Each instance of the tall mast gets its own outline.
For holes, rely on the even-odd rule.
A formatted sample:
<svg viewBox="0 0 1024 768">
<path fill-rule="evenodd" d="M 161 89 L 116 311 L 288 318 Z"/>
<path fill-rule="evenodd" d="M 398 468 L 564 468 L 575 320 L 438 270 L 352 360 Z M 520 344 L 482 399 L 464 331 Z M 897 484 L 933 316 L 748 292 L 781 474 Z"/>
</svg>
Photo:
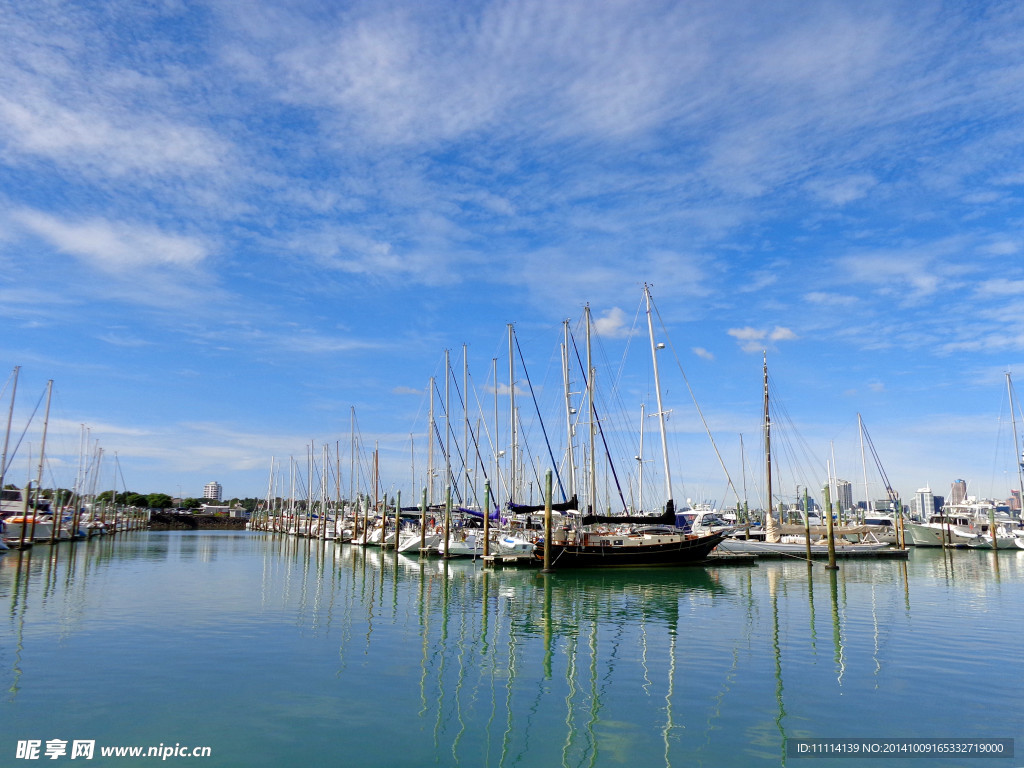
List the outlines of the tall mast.
<svg viewBox="0 0 1024 768">
<path fill-rule="evenodd" d="M 350 406 L 350 426 L 351 430 L 350 439 L 350 475 L 349 498 L 349 505 L 351 508 L 353 500 L 356 500 L 355 471 L 356 450 L 355 435 L 355 421 L 354 406 Z M 355 514 L 358 515 L 358 509 Z"/>
<path fill-rule="evenodd" d="M 651 312 L 651 299 L 649 286 L 645 284 L 644 288 L 646 303 L 646 312 L 649 332 L 653 371 L 655 382 L 655 388 L 661 439 L 665 480 L 666 504 L 672 500 L 672 487 L 668 454 L 665 415 L 660 389 L 660 382 Z"/>
<path fill-rule="evenodd" d="M 435 426 L 434 409 L 434 397 L 435 381 L 434 377 L 430 377 L 429 384 L 429 409 L 427 445 L 428 456 L 427 457 L 428 465 L 427 472 L 428 505 L 433 505 L 434 501 L 434 459 L 433 455 Z"/>
<path fill-rule="evenodd" d="M 564 339 L 561 350 L 562 356 L 563 377 L 565 396 L 565 405 L 567 436 L 567 453 L 569 484 L 568 493 L 570 499 L 574 497 L 576 492 L 575 483 L 575 462 L 573 448 L 574 427 L 572 418 L 573 414 L 571 399 L 571 387 L 569 375 L 568 350 L 569 336 L 569 320 L 563 321 Z"/>
<path fill-rule="evenodd" d="M 766 463 L 766 468 L 767 508 L 770 514 L 773 505 L 772 486 L 771 443 L 770 437 L 771 425 L 769 407 L 768 372 L 766 360 L 766 352 L 764 352 L 763 374 L 764 386 L 764 432 Z"/>
<path fill-rule="evenodd" d="M 640 402 L 640 456 L 637 457 L 637 462 L 640 466 L 637 478 L 637 512 L 643 512 L 643 411 L 644 403 Z"/>
<path fill-rule="evenodd" d="M 45 449 L 48 427 L 53 380 L 50 379 L 47 386 L 47 399 L 42 437 L 40 449 L 37 479 L 36 498 L 37 502 L 36 506 L 38 509 L 38 501 L 42 494 L 42 484 Z M 55 540 L 62 516 L 55 507 L 51 507 L 52 517 L 50 541 L 52 545 Z M 36 516 L 34 511 L 33 516 L 32 531 L 34 535 Z M 115 473 L 114 497 L 112 501 L 116 502 L 116 475 Z M 116 505 L 115 507 L 115 531 L 116 529 Z"/>
<path fill-rule="evenodd" d="M 464 425 L 464 458 L 463 465 L 464 477 L 463 482 L 464 490 L 463 497 L 464 503 L 468 504 L 470 499 L 469 486 L 470 481 L 469 462 L 470 458 L 469 431 L 469 421 L 468 408 L 469 404 L 468 393 L 468 346 L 465 342 L 463 345 L 463 385 Z"/>
<path fill-rule="evenodd" d="M 857 414 L 858 422 L 858 427 L 861 457 L 862 459 L 862 468 L 865 498 L 865 514 L 870 515 L 873 511 L 870 497 L 866 466 L 866 458 L 864 446 L 864 433 L 862 417 L 860 413 Z"/>
<path fill-rule="evenodd" d="M 306 514 L 306 523 L 305 528 L 307 536 L 312 536 L 313 494 L 313 484 L 315 469 L 315 441 L 311 440 L 310 445 L 307 451 L 307 491 Z"/>
<path fill-rule="evenodd" d="M 16 366 L 13 370 L 13 384 L 8 416 L 2 452 L 0 455 L 0 489 L 4 488 L 4 481 L 7 463 L 7 456 L 10 432 L 12 423 L 14 405 L 20 366 Z"/>
<path fill-rule="evenodd" d="M 517 440 L 515 394 L 515 375 L 513 349 L 514 341 L 514 325 L 509 322 L 508 328 L 509 362 L 510 423 L 510 479 L 509 488 L 510 498 L 514 499 L 516 494 L 516 464 L 518 445 Z"/>
<path fill-rule="evenodd" d="M 772 543 L 779 542 L 779 537 L 772 518 L 772 507 L 773 506 L 770 426 L 771 428 L 769 403 L 768 372 L 766 358 L 766 352 L 764 352 L 763 374 L 764 378 L 764 435 L 765 443 L 767 502 L 765 514 L 765 522 L 766 540 Z M 831 509 L 826 512 L 831 520 Z"/>
<path fill-rule="evenodd" d="M 450 381 L 451 377 L 450 366 L 450 351 L 446 349 L 444 358 L 445 376 L 444 399 L 445 423 L 446 427 L 444 449 L 445 447 L 445 487 L 452 487 L 451 470 L 451 463 L 450 459 L 451 455 L 450 447 L 451 425 L 450 392 Z"/>
<path fill-rule="evenodd" d="M 1013 435 L 1015 463 L 1017 467 L 1018 487 L 1020 494 L 1021 509 L 1024 510 L 1024 470 L 1024 456 L 1022 456 L 1021 448 L 1017 435 L 1015 406 L 1013 396 L 1013 390 L 1011 380 L 1011 374 L 1007 370 L 1006 378 L 1009 397 Z"/>
<path fill-rule="evenodd" d="M 267 513 L 267 524 L 269 530 L 269 520 L 272 507 L 272 503 L 274 484 L 275 459 L 272 455 L 271 460 L 271 465 L 268 480 L 268 488 L 266 497 Z M 77 526 L 72 529 L 77 531 Z M 181 491 L 179 491 L 179 495 L 181 495 Z"/>
<path fill-rule="evenodd" d="M 326 540 L 328 494 L 329 456 L 329 447 L 326 442 L 323 446 L 323 458 L 321 488 L 321 511 L 319 532 L 321 541 Z"/>
<path fill-rule="evenodd" d="M 591 514 L 597 514 L 598 510 L 596 502 L 596 468 L 595 447 L 596 413 L 594 402 L 594 369 L 592 363 L 591 332 L 591 313 L 589 303 L 585 307 L 586 329 L 587 375 L 587 382 L 589 413 L 589 478 L 588 483 L 589 499 L 591 507 Z"/>
<path fill-rule="evenodd" d="M 499 448 L 500 443 L 499 438 L 499 416 L 498 393 L 497 370 L 497 357 L 492 358 L 492 377 L 494 393 L 494 434 L 492 443 L 493 447 L 494 461 L 494 475 L 495 479 L 493 491 L 494 498 L 493 500 L 497 506 L 500 506 L 499 497 L 501 490 L 500 461 L 499 460 L 501 452 Z"/>
<path fill-rule="evenodd" d="M 45 450 L 52 393 L 53 380 L 48 380 L 47 391 L 47 397 L 40 450 L 36 486 L 36 500 L 41 495 Z M 116 493 L 116 484 L 115 486 L 115 495 Z"/>
</svg>

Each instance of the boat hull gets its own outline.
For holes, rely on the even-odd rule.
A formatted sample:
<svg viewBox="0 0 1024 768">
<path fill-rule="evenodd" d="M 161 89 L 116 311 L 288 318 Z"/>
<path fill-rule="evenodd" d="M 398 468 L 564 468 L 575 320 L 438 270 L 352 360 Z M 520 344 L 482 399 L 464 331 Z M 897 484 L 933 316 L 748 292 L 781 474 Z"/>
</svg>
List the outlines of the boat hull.
<svg viewBox="0 0 1024 768">
<path fill-rule="evenodd" d="M 964 548 L 980 539 L 978 535 L 964 530 L 955 526 L 944 526 L 940 525 L 907 523 L 905 529 L 910 544 L 917 547 L 940 547 L 947 546 Z"/>
<path fill-rule="evenodd" d="M 744 553 L 765 554 L 778 553 L 805 556 L 807 552 L 807 543 L 783 542 L 773 543 L 752 539 L 726 538 L 718 546 L 719 551 L 730 553 Z M 858 543 L 835 544 L 835 550 L 836 554 L 845 554 L 861 552 L 873 552 L 892 548 L 888 542 L 866 542 Z M 828 555 L 828 549 L 827 544 L 811 544 L 811 555 Z"/>
<path fill-rule="evenodd" d="M 677 534 L 666 537 L 649 537 L 651 542 L 629 541 L 637 537 L 624 536 L 602 536 L 595 542 L 590 541 L 557 543 L 553 541 L 550 547 L 550 560 L 553 568 L 598 568 L 639 566 L 656 567 L 691 565 L 703 562 L 724 536 L 720 533 L 703 536 L 685 537 Z M 536 559 L 543 561 L 543 543 L 538 543 L 533 553 Z M 670 541 L 658 540 L 670 537 Z"/>
</svg>

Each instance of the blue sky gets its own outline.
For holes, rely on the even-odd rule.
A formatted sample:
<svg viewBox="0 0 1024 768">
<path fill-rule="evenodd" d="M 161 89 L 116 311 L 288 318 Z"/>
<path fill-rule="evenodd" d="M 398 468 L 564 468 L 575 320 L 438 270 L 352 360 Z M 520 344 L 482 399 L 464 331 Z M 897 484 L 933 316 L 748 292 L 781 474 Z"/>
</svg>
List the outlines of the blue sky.
<svg viewBox="0 0 1024 768">
<path fill-rule="evenodd" d="M 50 377 L 56 381 L 46 474 L 63 486 L 75 482 L 82 426 L 119 468 L 129 489 L 198 495 L 207 480 L 219 480 L 228 496 L 264 495 L 273 458 L 305 462 L 307 446 L 342 443 L 342 487 L 348 487 L 350 412 L 354 407 L 363 447 L 379 445 L 384 485 L 408 496 L 426 468 L 426 386 L 450 348 L 461 388 L 463 344 L 467 344 L 473 421 L 493 422 L 496 357 L 500 411 L 508 408 L 507 324 L 512 322 L 559 462 L 565 445 L 559 344 L 563 319 L 576 330 L 588 302 L 596 322 L 598 406 L 622 441 L 615 450 L 623 479 L 634 472 L 641 403 L 654 412 L 642 290 L 648 282 L 675 355 L 661 358 L 676 496 L 733 501 L 682 377 L 685 372 L 735 485 L 758 486 L 762 350 L 767 350 L 773 386 L 809 456 L 810 486 L 820 485 L 832 453 L 839 475 L 863 483 L 856 415 L 861 413 L 890 480 L 905 498 L 927 483 L 940 495 L 961 476 L 978 495 L 1006 496 L 1016 481 L 1004 373 L 1024 374 L 1022 212 L 1024 165 L 1024 10 L 1019 3 L 843 2 L 399 2 L 335 3 L 121 2 L 72 4 L 3 2 L 4 45 L 0 52 L 0 361 L 22 366 L 14 423 L 17 434 Z M 37 415 L 11 467 L 17 482 L 28 475 L 42 428 Z M 532 404 L 522 397 L 520 419 L 532 453 L 543 453 Z M 656 425 L 647 419 L 644 458 L 658 456 Z M 645 483 L 658 498 L 657 462 L 651 461 Z M 509 440 L 503 414 L 496 444 Z"/>
</svg>

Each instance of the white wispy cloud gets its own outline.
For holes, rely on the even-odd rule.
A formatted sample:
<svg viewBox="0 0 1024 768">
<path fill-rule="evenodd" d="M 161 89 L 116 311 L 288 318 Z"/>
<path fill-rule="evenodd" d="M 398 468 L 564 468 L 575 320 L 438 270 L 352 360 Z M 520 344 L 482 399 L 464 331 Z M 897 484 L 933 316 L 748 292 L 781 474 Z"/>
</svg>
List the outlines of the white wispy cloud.
<svg viewBox="0 0 1024 768">
<path fill-rule="evenodd" d="M 233 152 L 232 142 L 207 124 L 205 111 L 189 92 L 198 85 L 197 70 L 162 59 L 156 50 L 138 38 L 161 13 L 152 8 L 150 17 L 111 7 L 111 13 L 131 16 L 136 37 L 120 38 L 104 17 L 87 13 L 70 13 L 59 2 L 47 7 L 38 6 L 27 13 L 7 15 L 7 43 L 0 52 L 4 86 L 0 91 L 0 135 L 3 139 L 2 155 L 9 164 L 22 165 L 41 160 L 55 164 L 66 172 L 132 184 L 144 183 L 149 175 L 179 178 L 218 172 Z M 170 20 L 178 13 L 167 7 Z"/>
<path fill-rule="evenodd" d="M 810 191 L 821 198 L 832 204 L 840 206 L 867 196 L 879 182 L 872 174 L 857 174 L 843 178 L 819 179 L 808 182 L 807 186 Z"/>
<path fill-rule="evenodd" d="M 96 219 L 81 221 L 67 221 L 37 210 L 23 209 L 13 214 L 13 218 L 27 229 L 64 253 L 74 256 L 103 271 L 117 273 L 155 267 L 192 268 L 201 263 L 209 254 L 209 248 L 197 237 L 166 233 L 152 226 Z"/>
<path fill-rule="evenodd" d="M 139 338 L 133 335 L 116 332 L 109 332 L 99 335 L 97 338 L 113 346 L 129 348 L 133 347 L 135 348 L 149 346 L 154 342 Z"/>
<path fill-rule="evenodd" d="M 973 249 L 969 238 L 954 237 L 922 245 L 914 244 L 901 249 L 885 249 L 846 256 L 837 260 L 837 265 L 851 279 L 858 283 L 870 285 L 880 294 L 912 302 L 926 300 L 945 289 L 959 288 L 964 277 L 975 269 L 975 265 L 966 262 L 963 255 Z"/>
<path fill-rule="evenodd" d="M 1024 296 L 1024 279 L 993 278 L 979 283 L 975 289 L 975 293 L 980 297 L 991 297 Z"/>
<path fill-rule="evenodd" d="M 0 95 L 0 124 L 6 139 L 8 160 L 16 160 L 19 154 L 45 158 L 93 175 L 124 176 L 142 171 L 176 176 L 196 170 L 209 170 L 217 167 L 225 151 L 225 142 L 207 131 L 158 117 L 142 118 L 133 110 L 122 107 L 106 109 L 98 105 L 88 108 L 61 105 L 43 95 L 20 92 L 17 97 Z"/>
<path fill-rule="evenodd" d="M 358 2 L 341 5 L 254 0 L 244 8 L 219 0 L 200 6 L 115 0 L 104 4 L 9 3 L 0 53 L 0 312 L 13 330 L 4 339 L 13 352 L 55 348 L 47 367 L 62 365 L 102 392 L 105 373 L 72 368 L 118 345 L 119 356 L 153 368 L 185 347 L 224 362 L 286 360 L 314 380 L 335 381 L 329 362 L 345 356 L 357 379 L 377 381 L 364 399 L 378 403 L 398 381 L 415 381 L 423 350 L 525 319 L 539 327 L 591 306 L 616 308 L 596 320 L 603 335 L 621 335 L 647 281 L 667 324 L 692 323 L 693 345 L 728 330 L 742 350 L 758 350 L 800 337 L 886 358 L 906 351 L 945 370 L 952 354 L 1004 357 L 1021 349 L 1018 196 L 1024 139 L 1017 95 L 1024 91 L 1023 10 L 1015 3 L 988 3 L 982 12 L 904 2 L 886 4 L 615 1 Z M 183 466 L 181 446 L 213 445 L 198 461 L 246 466 L 259 427 L 155 426 L 130 446 L 157 466 Z M 402 351 L 371 357 L 380 377 L 359 370 L 360 351 Z M 860 384 L 858 393 L 896 398 L 903 388 L 889 377 L 882 393 Z M 256 465 L 283 442 L 305 443 L 286 435 L 264 441 Z M 725 345 L 715 366 L 726 370 L 736 355 Z M 255 396 L 240 380 L 231 398 Z M 170 365 L 204 371 L 181 357 Z"/>
<path fill-rule="evenodd" d="M 614 307 L 595 317 L 593 323 L 594 330 L 597 334 L 611 338 L 623 338 L 627 337 L 635 332 L 634 328 L 628 324 L 629 319 L 624 311 L 618 307 Z"/>
<path fill-rule="evenodd" d="M 851 306 L 858 303 L 857 297 L 847 294 L 823 292 L 824 291 L 812 291 L 804 294 L 804 299 L 811 304 L 826 306 Z"/>
<path fill-rule="evenodd" d="M 363 141 L 404 144 L 456 139 L 485 129 L 514 134 L 543 132 L 556 137 L 632 133 L 664 122 L 687 91 L 675 92 L 679 78 L 696 77 L 706 56 L 699 18 L 677 11 L 670 20 L 617 4 L 547 3 L 531 0 L 519 3 L 488 3 L 441 14 L 433 6 L 378 6 L 349 13 L 344 26 L 312 27 L 302 19 L 266 8 L 262 18 L 235 22 L 250 41 L 230 47 L 227 56 L 252 76 L 278 85 L 281 98 L 333 108 L 332 120 L 339 130 L 356 131 Z M 268 47 L 274 54 L 261 62 L 249 53 L 251 43 Z M 286 34 L 279 33 L 283 15 Z"/>
<path fill-rule="evenodd" d="M 406 386 L 397 386 L 391 390 L 394 394 L 401 395 L 412 395 L 423 396 L 426 391 L 422 388 L 418 389 Z"/>
<path fill-rule="evenodd" d="M 777 342 L 794 340 L 799 337 L 790 329 L 779 325 L 771 329 L 748 327 L 728 329 L 727 334 L 734 337 L 740 344 L 741 348 L 746 352 L 757 352 Z"/>
</svg>

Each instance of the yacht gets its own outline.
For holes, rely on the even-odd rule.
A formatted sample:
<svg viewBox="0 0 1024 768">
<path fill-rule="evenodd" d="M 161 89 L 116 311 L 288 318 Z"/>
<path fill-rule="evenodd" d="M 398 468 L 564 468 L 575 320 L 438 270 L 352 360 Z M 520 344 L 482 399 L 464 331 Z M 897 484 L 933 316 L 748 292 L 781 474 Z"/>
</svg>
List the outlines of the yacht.
<svg viewBox="0 0 1024 768">
<path fill-rule="evenodd" d="M 905 522 L 905 530 L 909 545 L 921 547 L 943 547 L 966 548 L 980 539 L 982 533 L 971 517 L 963 514 L 932 514 L 925 523 Z"/>
</svg>

